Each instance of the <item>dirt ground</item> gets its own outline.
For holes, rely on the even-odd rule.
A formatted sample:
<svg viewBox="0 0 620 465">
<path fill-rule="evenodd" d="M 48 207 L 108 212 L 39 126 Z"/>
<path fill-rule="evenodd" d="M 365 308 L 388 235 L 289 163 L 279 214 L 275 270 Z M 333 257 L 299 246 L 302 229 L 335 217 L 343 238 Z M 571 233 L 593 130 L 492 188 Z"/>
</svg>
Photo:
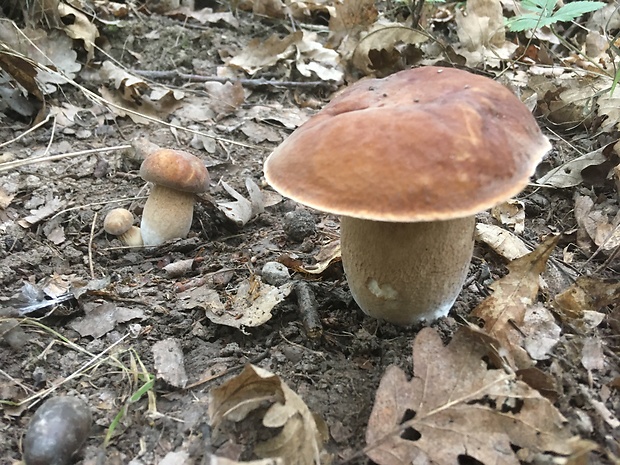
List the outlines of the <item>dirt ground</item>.
<svg viewBox="0 0 620 465">
<path fill-rule="evenodd" d="M 28 165 L 0 173 L 0 186 L 15 196 L 0 217 L 0 293 L 5 307 L 44 301 L 32 319 L 0 319 L 0 399 L 18 401 L 56 385 L 55 394 L 77 395 L 89 404 L 95 424 L 76 464 L 158 464 L 170 452 L 185 450 L 190 457 L 186 463 L 207 463 L 210 452 L 247 460 L 257 432 L 239 427 L 234 442 L 226 437 L 213 438 L 207 415 L 209 390 L 241 371 L 247 361 L 278 374 L 326 423 L 330 433 L 326 448 L 335 463 L 369 464 L 363 453 L 365 432 L 378 384 L 387 366 L 395 364 L 412 374 L 412 341 L 420 328 L 401 328 L 366 317 L 352 300 L 339 262 L 319 276 L 292 273 L 287 282 L 305 282 L 317 299 L 321 330 L 305 325 L 295 291 L 273 309 L 273 317 L 262 326 L 239 329 L 210 322 L 201 306 L 188 305 L 185 291 L 206 284 L 231 300 L 242 281 L 262 272 L 263 264 L 289 257 L 310 265 L 318 252 L 338 235 L 338 218 L 311 210 L 310 222 L 303 208 L 285 199 L 270 206 L 243 227 L 235 227 L 214 204 L 230 200 L 219 181 L 224 180 L 242 194 L 246 177 L 268 191 L 261 171 L 264 158 L 292 131 L 274 117 L 291 108 L 302 116 L 314 113 L 312 108 L 300 109 L 299 100 L 325 103 L 332 92 L 321 88 L 292 89 L 269 86 L 253 90 L 241 108 L 264 107 L 274 112 L 258 123 L 269 131 L 270 139 L 260 140 L 243 132 L 244 125 L 255 127 L 256 121 L 228 116 L 209 125 L 198 123 L 195 128 L 247 146 L 221 142 L 209 153 L 191 146 L 193 134 L 157 124 L 138 125 L 126 118 L 83 118 L 78 131 L 57 131 L 49 124 L 2 148 L 18 159 L 130 144 L 138 136 L 160 146 L 188 150 L 207 162 L 212 180 L 210 193 L 198 197 L 190 237 L 155 248 L 128 249 L 101 229 L 103 217 L 112 207 L 127 207 L 140 218 L 147 186 L 137 173 L 141 159 L 133 149 L 114 150 Z M 244 46 L 251 38 L 263 37 L 283 24 L 239 12 L 240 28 L 219 24 L 199 28 L 165 16 L 130 16 L 121 27 L 105 27 L 106 53 L 130 67 L 152 70 L 201 70 L 214 76 L 220 63 L 217 50 Z M 595 402 L 602 402 L 610 412 L 620 413 L 620 391 L 604 387 L 618 372 L 620 322 L 617 309 L 595 332 L 604 341 L 610 366 L 593 373 L 580 364 L 580 332 L 569 332 L 561 339 L 551 359 L 538 364 L 543 371 L 554 364 L 558 406 L 572 432 L 597 443 L 602 448 L 591 455 L 591 463 L 610 463 L 620 455 L 620 433 L 597 413 Z M 572 192 L 530 187 L 521 196 L 527 212 L 524 238 L 534 246 L 545 233 L 569 231 L 552 257 L 562 261 L 562 249 L 572 247 L 576 225 L 572 210 Z M 489 284 L 506 273 L 505 261 L 483 244 L 478 244 L 465 288 L 450 315 L 434 324 L 446 341 L 479 302 L 490 294 Z M 144 381 L 137 373 L 156 373 L 152 346 L 171 337 L 180 344 L 189 388 L 183 389 L 157 379 L 152 396 L 127 403 Z M 21 459 L 21 441 L 38 402 L 0 406 L 0 464 L 17 464 Z M 117 317 L 109 331 L 83 336 L 75 324 L 94 311 L 109 311 Z M 25 132 L 30 122 L 17 119 L 0 125 L 0 142 L 9 140 Z M 61 303 L 37 293 L 52 286 L 67 289 L 84 289 Z M 598 269 L 602 262 L 577 253 L 571 268 L 587 273 Z M 88 104 L 79 90 L 66 88 L 54 97 L 82 107 Z M 108 446 L 102 446 L 108 428 L 124 404 L 129 405 Z M 165 82 L 192 91 L 197 99 L 210 99 L 200 85 L 175 80 Z M 557 274 L 546 277 L 554 292 L 570 284 L 570 276 Z M 164 267 L 187 258 L 194 262 L 178 276 L 172 276 Z M 48 205 L 51 213 L 30 225 L 17 221 Z M 618 259 L 597 272 L 598 277 L 618 278 Z M 563 159 L 570 145 L 556 141 L 550 164 Z M 144 38 L 157 30 L 158 40 Z M 569 136 L 582 145 L 579 133 Z M 82 82 L 95 90 L 97 82 Z"/>
</svg>

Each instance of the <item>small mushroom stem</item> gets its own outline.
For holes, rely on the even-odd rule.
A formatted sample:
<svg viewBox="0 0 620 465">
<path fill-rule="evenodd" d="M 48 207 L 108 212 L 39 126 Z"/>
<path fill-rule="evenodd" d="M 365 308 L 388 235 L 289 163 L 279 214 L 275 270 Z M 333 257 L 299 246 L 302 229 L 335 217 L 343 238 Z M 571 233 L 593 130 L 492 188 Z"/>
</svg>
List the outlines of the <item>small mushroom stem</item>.
<svg viewBox="0 0 620 465">
<path fill-rule="evenodd" d="M 423 320 L 430 321 L 446 315 L 454 303 L 463 286 L 473 252 L 475 221 L 473 216 L 451 220 L 428 222 L 406 223 L 379 222 L 346 217 L 341 217 L 341 245 L 343 265 L 353 298 L 367 315 L 401 325 L 409 325 Z"/>
<path fill-rule="evenodd" d="M 193 208 L 195 201 L 195 194 L 171 189 L 160 185 L 154 184 L 144 207 L 141 223 L 142 238 L 145 246 L 154 246 L 159 245 L 171 239 L 187 237 L 192 224 L 193 214 Z"/>
</svg>

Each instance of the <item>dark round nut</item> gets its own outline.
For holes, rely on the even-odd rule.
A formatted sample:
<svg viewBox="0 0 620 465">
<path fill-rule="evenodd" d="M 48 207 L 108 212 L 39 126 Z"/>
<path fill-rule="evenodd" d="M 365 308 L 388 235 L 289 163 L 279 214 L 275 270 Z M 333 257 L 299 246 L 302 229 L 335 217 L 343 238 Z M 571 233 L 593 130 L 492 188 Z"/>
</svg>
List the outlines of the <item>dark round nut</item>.
<svg viewBox="0 0 620 465">
<path fill-rule="evenodd" d="M 43 403 L 35 413 L 32 418 L 23 442 L 24 458 L 26 465 L 67 465 L 71 463 L 72 458 L 88 437 L 92 423 L 90 408 L 80 399 L 68 396 L 51 398 Z"/>
</svg>

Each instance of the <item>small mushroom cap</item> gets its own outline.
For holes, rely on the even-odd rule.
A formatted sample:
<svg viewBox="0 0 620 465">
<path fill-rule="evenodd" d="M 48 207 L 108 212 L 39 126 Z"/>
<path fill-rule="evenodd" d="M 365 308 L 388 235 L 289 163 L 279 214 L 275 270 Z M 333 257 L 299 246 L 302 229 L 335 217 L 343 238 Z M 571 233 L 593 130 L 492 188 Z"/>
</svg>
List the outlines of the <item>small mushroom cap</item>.
<svg viewBox="0 0 620 465">
<path fill-rule="evenodd" d="M 199 158 L 186 152 L 178 151 L 167 149 L 163 149 L 155 152 L 147 157 L 143 162 L 140 169 L 140 176 L 145 180 L 172 189 L 185 192 L 198 193 L 207 192 L 210 179 L 207 169 Z"/>
<path fill-rule="evenodd" d="M 504 86 L 488 78 L 451 68 L 424 67 L 399 72 L 384 79 L 370 79 L 357 82 L 335 98 L 318 113 L 286 139 L 266 160 L 264 170 L 267 181 L 281 194 L 316 209 L 342 215 L 371 220 L 405 222 L 442 220 L 473 215 L 519 193 L 526 185 L 540 159 L 551 147 L 527 107 Z"/>
<path fill-rule="evenodd" d="M 133 214 L 129 210 L 122 208 L 117 208 L 110 211 L 106 216 L 103 223 L 104 229 L 108 234 L 119 236 L 124 234 L 132 227 L 134 219 Z"/>
</svg>

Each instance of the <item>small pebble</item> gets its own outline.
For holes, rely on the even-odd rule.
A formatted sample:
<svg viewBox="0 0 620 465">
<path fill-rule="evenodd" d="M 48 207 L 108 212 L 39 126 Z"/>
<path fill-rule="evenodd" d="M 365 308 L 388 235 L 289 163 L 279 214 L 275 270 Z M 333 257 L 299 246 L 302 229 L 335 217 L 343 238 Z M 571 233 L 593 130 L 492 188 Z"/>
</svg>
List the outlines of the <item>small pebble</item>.
<svg viewBox="0 0 620 465">
<path fill-rule="evenodd" d="M 89 435 L 92 423 L 91 413 L 87 404 L 75 397 L 53 397 L 42 404 L 35 413 L 32 418 L 23 442 L 24 458 L 25 465 L 66 465 L 70 464 L 74 455 L 80 448 Z"/>
<path fill-rule="evenodd" d="M 263 267 L 261 272 L 263 281 L 268 284 L 275 286 L 279 286 L 286 283 L 290 277 L 289 271 L 286 266 L 278 262 L 272 262 L 267 262 Z"/>
<path fill-rule="evenodd" d="M 314 216 L 307 210 L 300 209 L 284 214 L 284 230 L 288 238 L 296 242 L 302 242 L 307 237 L 315 233 L 316 225 Z"/>
</svg>

